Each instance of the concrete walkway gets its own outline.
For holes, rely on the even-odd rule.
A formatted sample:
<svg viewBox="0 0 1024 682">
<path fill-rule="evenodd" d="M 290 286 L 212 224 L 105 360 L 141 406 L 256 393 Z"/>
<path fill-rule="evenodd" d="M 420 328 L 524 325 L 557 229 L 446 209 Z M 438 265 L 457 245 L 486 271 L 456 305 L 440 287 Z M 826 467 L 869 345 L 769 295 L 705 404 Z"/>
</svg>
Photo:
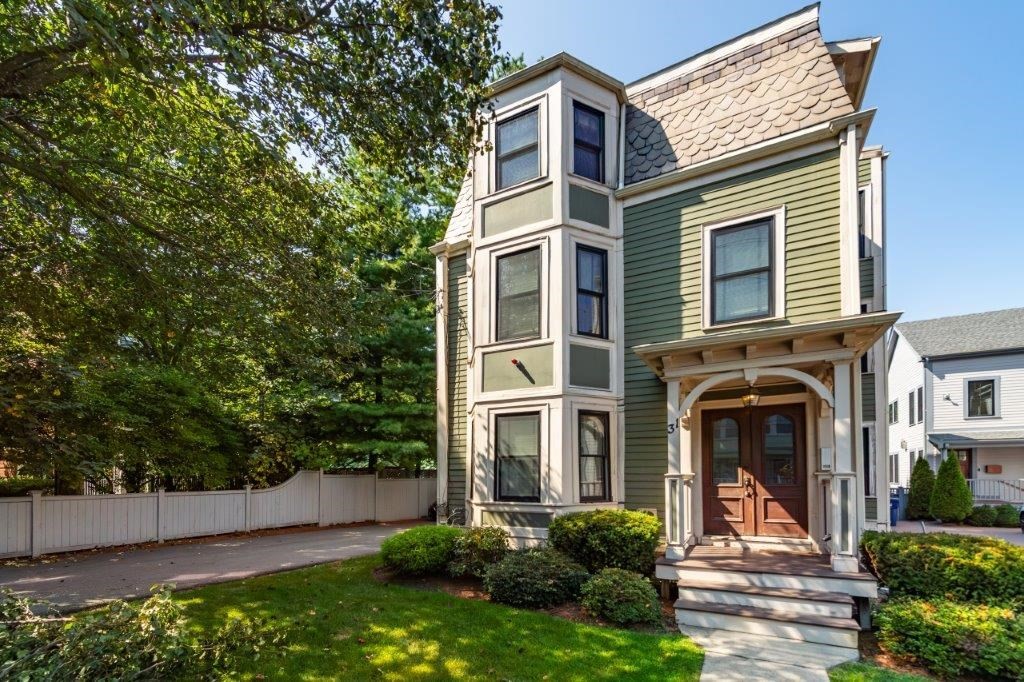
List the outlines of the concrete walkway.
<svg viewBox="0 0 1024 682">
<path fill-rule="evenodd" d="M 239 579 L 375 553 L 387 537 L 414 523 L 319 529 L 297 529 L 291 532 L 264 535 L 216 537 L 180 544 L 155 545 L 120 551 L 115 549 L 67 555 L 54 561 L 42 561 L 0 568 L 0 586 L 8 587 L 21 595 L 50 601 L 62 611 L 71 611 L 98 605 L 115 599 L 145 597 L 154 584 L 172 583 L 179 589 Z"/>
<path fill-rule="evenodd" d="M 704 682 L 745 682 L 750 680 L 797 681 L 828 682 L 828 668 L 859 658 L 856 651 L 837 647 L 769 636 L 717 630 L 691 626 L 680 626 L 681 631 L 706 650 L 700 679 Z"/>
<path fill-rule="evenodd" d="M 948 525 L 932 521 L 927 522 L 915 521 L 900 521 L 895 529 L 899 532 L 917 533 L 926 532 L 942 532 L 956 534 L 978 536 L 988 536 L 1002 539 L 1019 546 L 1024 546 L 1024 532 L 1019 528 L 1007 528 Z"/>
</svg>

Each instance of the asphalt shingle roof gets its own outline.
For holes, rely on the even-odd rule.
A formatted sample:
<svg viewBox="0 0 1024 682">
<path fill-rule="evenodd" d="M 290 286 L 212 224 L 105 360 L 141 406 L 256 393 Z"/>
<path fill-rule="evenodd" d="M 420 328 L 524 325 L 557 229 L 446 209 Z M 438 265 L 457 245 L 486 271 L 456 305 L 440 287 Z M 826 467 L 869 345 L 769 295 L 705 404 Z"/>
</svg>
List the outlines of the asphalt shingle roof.
<svg viewBox="0 0 1024 682">
<path fill-rule="evenodd" d="M 1024 349 L 1024 308 L 1010 309 L 896 324 L 895 328 L 922 357 L 932 357 L 1020 349 Z"/>
</svg>

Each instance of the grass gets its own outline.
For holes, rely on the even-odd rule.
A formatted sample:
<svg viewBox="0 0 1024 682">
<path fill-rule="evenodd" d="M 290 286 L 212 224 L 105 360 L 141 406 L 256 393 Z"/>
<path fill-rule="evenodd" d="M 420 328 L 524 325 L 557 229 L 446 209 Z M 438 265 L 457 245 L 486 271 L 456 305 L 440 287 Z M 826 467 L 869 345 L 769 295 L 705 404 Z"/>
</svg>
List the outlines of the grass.
<svg viewBox="0 0 1024 682">
<path fill-rule="evenodd" d="M 930 678 L 912 674 L 895 671 L 867 662 L 854 662 L 841 665 L 828 671 L 830 682 L 919 682 Z"/>
<path fill-rule="evenodd" d="M 447 680 L 698 680 L 703 654 L 695 643 L 677 634 L 651 634 L 578 623 L 539 613 L 454 597 L 445 593 L 384 584 L 372 577 L 379 557 L 368 557 L 203 588 L 178 594 L 195 629 L 210 630 L 229 618 L 244 614 L 275 620 L 290 632 L 284 649 L 247 662 L 236 674 L 241 679 L 324 680 L 328 679 Z"/>
</svg>

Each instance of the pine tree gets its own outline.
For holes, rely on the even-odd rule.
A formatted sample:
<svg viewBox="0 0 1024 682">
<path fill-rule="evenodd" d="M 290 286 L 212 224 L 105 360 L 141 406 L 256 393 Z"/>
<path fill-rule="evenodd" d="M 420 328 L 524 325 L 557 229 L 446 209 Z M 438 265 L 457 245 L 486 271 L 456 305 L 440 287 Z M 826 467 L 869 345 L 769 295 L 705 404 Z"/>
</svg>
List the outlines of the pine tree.
<svg viewBox="0 0 1024 682">
<path fill-rule="evenodd" d="M 922 457 L 916 461 L 911 475 L 907 514 L 909 519 L 931 519 L 930 509 L 935 481 L 935 475 L 927 461 Z"/>
<path fill-rule="evenodd" d="M 973 496 L 960 468 L 956 452 L 951 451 L 940 466 L 936 479 L 930 503 L 930 512 L 933 517 L 943 522 L 953 522 L 960 523 L 970 514 L 973 508 Z"/>
</svg>

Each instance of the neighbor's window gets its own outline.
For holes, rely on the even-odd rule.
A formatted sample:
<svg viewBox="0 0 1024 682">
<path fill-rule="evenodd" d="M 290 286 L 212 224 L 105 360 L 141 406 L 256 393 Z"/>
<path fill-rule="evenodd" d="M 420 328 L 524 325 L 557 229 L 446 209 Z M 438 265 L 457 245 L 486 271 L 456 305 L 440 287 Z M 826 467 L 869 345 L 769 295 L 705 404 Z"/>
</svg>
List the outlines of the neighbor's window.
<svg viewBox="0 0 1024 682">
<path fill-rule="evenodd" d="M 574 101 L 574 155 L 573 172 L 577 175 L 599 182 L 603 182 L 604 150 L 604 114 L 587 106 Z"/>
<path fill-rule="evenodd" d="M 540 502 L 540 412 L 501 415 L 495 416 L 495 452 L 497 465 L 496 480 L 496 500 L 504 500 Z"/>
<path fill-rule="evenodd" d="M 711 232 L 711 300 L 712 324 L 731 322 L 771 317 L 773 313 L 773 218 L 736 226 L 717 229 Z"/>
<path fill-rule="evenodd" d="M 911 391 L 908 395 L 908 424 L 913 426 L 916 422 L 915 401 L 915 392 Z"/>
<path fill-rule="evenodd" d="M 577 246 L 577 330 L 579 334 L 604 338 L 608 338 L 607 321 L 607 251 L 583 246 Z"/>
<path fill-rule="evenodd" d="M 866 227 L 867 223 L 866 218 L 866 213 L 867 209 L 866 202 L 866 190 L 860 189 L 858 192 L 858 208 L 859 258 L 863 259 L 871 256 L 871 239 L 868 237 Z"/>
<path fill-rule="evenodd" d="M 924 421 L 925 413 L 925 408 L 923 400 L 923 387 L 919 387 L 917 390 L 917 411 L 918 421 L 920 422 Z"/>
<path fill-rule="evenodd" d="M 499 257 L 496 261 L 496 315 L 497 321 L 496 340 L 503 340 L 536 337 L 540 336 L 540 278 L 541 274 L 540 259 L 540 247 L 535 247 L 527 250 Z"/>
<path fill-rule="evenodd" d="M 595 501 L 606 501 L 610 499 L 609 413 L 603 412 L 588 412 L 580 411 L 579 416 L 579 459 L 580 481 L 580 498 L 582 502 Z"/>
<path fill-rule="evenodd" d="M 889 419 L 888 420 L 890 424 L 898 423 L 899 419 L 898 408 L 898 401 L 894 401 L 889 404 L 888 415 Z"/>
<path fill-rule="evenodd" d="M 539 127 L 539 110 L 535 108 L 498 123 L 496 139 L 496 171 L 497 189 L 502 189 L 540 176 Z"/>
<path fill-rule="evenodd" d="M 996 415 L 996 380 L 992 379 L 967 380 L 967 417 L 992 417 Z"/>
</svg>

